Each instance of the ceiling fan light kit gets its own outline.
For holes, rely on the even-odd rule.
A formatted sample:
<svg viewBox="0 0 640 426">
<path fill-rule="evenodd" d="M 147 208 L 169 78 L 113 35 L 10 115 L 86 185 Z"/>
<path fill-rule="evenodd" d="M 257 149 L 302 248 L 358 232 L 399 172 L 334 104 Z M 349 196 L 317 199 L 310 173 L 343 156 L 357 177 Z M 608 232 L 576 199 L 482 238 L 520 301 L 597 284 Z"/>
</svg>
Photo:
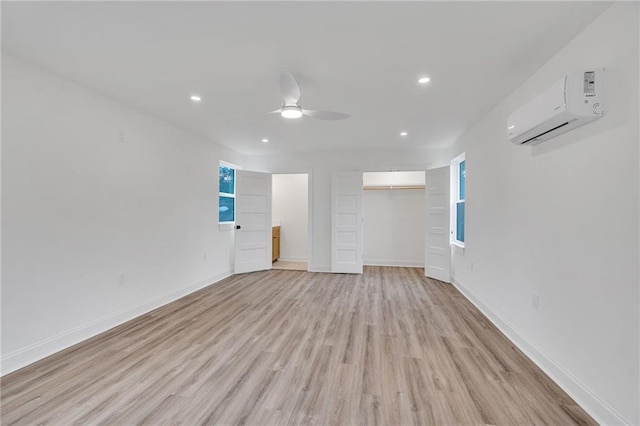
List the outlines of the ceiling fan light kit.
<svg viewBox="0 0 640 426">
<path fill-rule="evenodd" d="M 330 111 L 312 110 L 303 109 L 299 104 L 301 96 L 299 85 L 291 73 L 287 71 L 282 71 L 280 75 L 280 88 L 282 96 L 284 100 L 284 105 L 279 109 L 270 113 L 280 113 L 281 116 L 288 119 L 297 119 L 304 115 L 322 120 L 342 120 L 350 117 L 350 114 Z"/>
<path fill-rule="evenodd" d="M 294 105 L 285 106 L 287 105 L 283 106 L 280 113 L 282 117 L 290 119 L 295 119 L 300 118 L 303 114 L 302 109 L 300 106 Z"/>
</svg>

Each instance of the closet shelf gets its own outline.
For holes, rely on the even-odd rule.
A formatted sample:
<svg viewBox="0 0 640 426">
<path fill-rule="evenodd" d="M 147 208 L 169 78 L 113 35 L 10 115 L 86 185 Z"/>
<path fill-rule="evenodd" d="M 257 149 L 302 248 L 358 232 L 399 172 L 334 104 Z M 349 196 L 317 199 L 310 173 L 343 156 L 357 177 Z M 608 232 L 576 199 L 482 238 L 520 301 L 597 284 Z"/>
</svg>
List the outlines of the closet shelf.
<svg viewBox="0 0 640 426">
<path fill-rule="evenodd" d="M 364 186 L 363 189 L 366 190 L 387 190 L 412 189 L 410 190 L 417 189 L 425 190 L 425 185 L 400 185 L 396 186 L 390 185 L 383 185 L 381 186 Z"/>
</svg>

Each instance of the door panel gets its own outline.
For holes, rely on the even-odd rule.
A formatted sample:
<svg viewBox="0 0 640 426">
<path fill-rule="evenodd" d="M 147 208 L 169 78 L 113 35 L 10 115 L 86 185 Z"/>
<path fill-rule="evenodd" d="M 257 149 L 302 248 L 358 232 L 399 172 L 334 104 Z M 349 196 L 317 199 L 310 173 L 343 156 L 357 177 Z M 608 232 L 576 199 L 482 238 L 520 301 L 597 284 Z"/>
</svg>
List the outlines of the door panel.
<svg viewBox="0 0 640 426">
<path fill-rule="evenodd" d="M 448 166 L 440 168 L 427 170 L 426 175 L 426 227 L 425 250 L 425 276 L 449 283 L 451 281 L 450 274 L 450 250 L 449 231 L 450 223 L 449 219 L 450 213 L 450 170 Z"/>
<path fill-rule="evenodd" d="M 270 174 L 237 170 L 236 181 L 236 217 L 234 269 L 234 273 L 241 273 L 271 269 L 272 230 L 271 213 L 271 185 L 272 179 Z"/>
<path fill-rule="evenodd" d="M 362 172 L 336 172 L 332 176 L 332 272 L 341 273 L 363 273 L 363 232 L 362 209 Z"/>
</svg>

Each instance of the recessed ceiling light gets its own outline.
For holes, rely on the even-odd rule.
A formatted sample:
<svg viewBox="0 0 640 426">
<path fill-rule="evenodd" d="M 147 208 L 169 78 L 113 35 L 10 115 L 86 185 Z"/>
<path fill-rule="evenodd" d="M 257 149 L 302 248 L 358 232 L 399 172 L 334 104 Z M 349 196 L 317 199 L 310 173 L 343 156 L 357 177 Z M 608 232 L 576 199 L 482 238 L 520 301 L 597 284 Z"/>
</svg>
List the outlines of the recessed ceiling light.
<svg viewBox="0 0 640 426">
<path fill-rule="evenodd" d="M 430 77 L 428 77 L 424 76 L 426 77 L 422 77 L 418 79 L 418 83 L 423 84 L 425 84 L 429 82 L 430 81 Z"/>
<path fill-rule="evenodd" d="M 191 94 L 190 99 L 195 102 L 200 102 L 202 100 L 200 96 L 196 95 L 192 95 Z"/>
<path fill-rule="evenodd" d="M 265 138 L 264 137 L 261 141 L 264 143 L 268 143 L 269 141 L 269 139 Z"/>
<path fill-rule="evenodd" d="M 405 131 L 404 131 L 400 133 L 400 136 L 406 136 L 409 134 Z"/>
</svg>

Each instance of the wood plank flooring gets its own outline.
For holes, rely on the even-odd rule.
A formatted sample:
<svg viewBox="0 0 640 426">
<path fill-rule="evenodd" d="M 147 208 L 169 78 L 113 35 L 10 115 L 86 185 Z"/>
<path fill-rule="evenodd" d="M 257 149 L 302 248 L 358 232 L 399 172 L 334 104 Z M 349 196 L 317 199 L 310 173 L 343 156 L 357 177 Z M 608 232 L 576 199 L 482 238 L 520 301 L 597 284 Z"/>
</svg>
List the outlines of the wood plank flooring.
<svg viewBox="0 0 640 426">
<path fill-rule="evenodd" d="M 366 267 L 363 275 L 344 275 L 275 270 L 232 277 L 2 378 L 2 425 L 25 424 L 257 424 L 415 425 L 489 424 L 511 425 L 534 424 L 596 424 L 593 420 L 501 334 L 452 286 L 423 278 L 421 268 Z"/>
</svg>

